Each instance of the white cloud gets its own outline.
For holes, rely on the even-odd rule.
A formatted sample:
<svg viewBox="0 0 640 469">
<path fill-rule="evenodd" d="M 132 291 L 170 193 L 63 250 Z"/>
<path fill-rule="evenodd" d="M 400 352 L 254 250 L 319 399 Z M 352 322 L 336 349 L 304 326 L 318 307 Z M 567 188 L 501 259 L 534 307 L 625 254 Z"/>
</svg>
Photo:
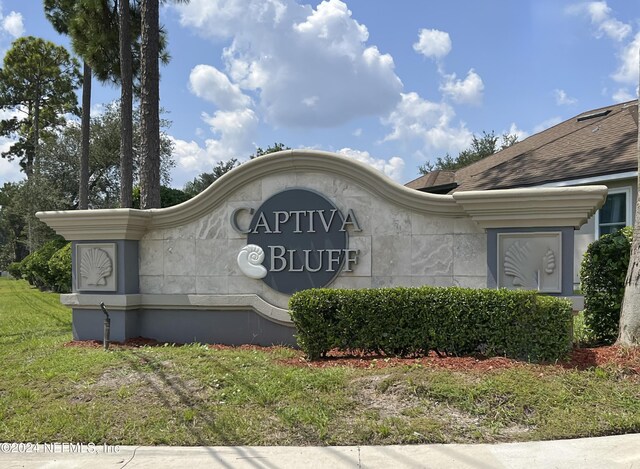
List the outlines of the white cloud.
<svg viewBox="0 0 640 469">
<path fill-rule="evenodd" d="M 253 110 L 247 108 L 238 110 L 226 111 L 216 111 L 213 116 L 203 113 L 203 120 L 210 125 L 211 129 L 214 133 L 225 135 L 243 135 L 249 130 L 253 129 L 258 124 L 258 119 Z"/>
<path fill-rule="evenodd" d="M 560 89 L 555 89 L 554 92 L 555 100 L 557 105 L 569 105 L 577 103 L 577 99 L 568 96 L 566 92 L 564 90 Z"/>
<path fill-rule="evenodd" d="M 597 23 L 601 23 L 609 19 L 609 14 L 611 10 L 607 5 L 606 1 L 597 1 L 583 4 L 583 8 L 588 12 L 591 17 L 592 22 Z"/>
<path fill-rule="evenodd" d="M 503 132 L 503 134 L 514 135 L 518 137 L 519 142 L 525 139 L 529 136 L 529 133 L 519 128 L 518 127 L 515 123 L 511 123 L 511 124 L 508 130 Z M 504 140 L 501 135 L 500 145 L 504 144 Z"/>
<path fill-rule="evenodd" d="M 384 137 L 384 141 L 408 141 L 415 140 L 419 141 L 426 152 L 441 151 L 455 154 L 468 146 L 472 139 L 472 134 L 462 122 L 458 127 L 451 126 L 455 113 L 452 107 L 446 103 L 439 103 L 431 102 L 422 98 L 415 91 L 407 94 L 402 93 L 402 100 L 395 109 L 387 118 L 383 119 L 383 123 L 392 127 L 391 133 Z"/>
<path fill-rule="evenodd" d="M 188 4 L 176 6 L 183 26 L 194 28 L 203 36 L 232 40 L 221 56 L 230 83 L 244 93 L 255 93 L 256 107 L 266 121 L 276 126 L 323 127 L 337 126 L 357 117 L 386 114 L 392 110 L 399 100 L 402 83 L 395 73 L 393 59 L 368 43 L 368 29 L 352 18 L 346 4 L 339 0 L 325 0 L 314 9 L 308 5 L 300 5 L 294 0 L 192 0 Z"/>
<path fill-rule="evenodd" d="M 389 177 L 397 181 L 401 180 L 405 164 L 404 160 L 398 156 L 393 157 L 388 160 L 374 158 L 366 151 L 362 151 L 349 148 L 342 148 L 336 152 L 365 164 L 369 165 L 382 172 Z"/>
<path fill-rule="evenodd" d="M 216 38 L 225 38 L 232 37 L 241 30 L 236 29 L 239 24 L 250 24 L 254 23 L 262 25 L 279 24 L 287 10 L 287 0 L 271 0 L 255 1 L 233 0 L 192 0 L 186 5 L 178 5 L 177 8 L 180 14 L 180 22 L 183 26 L 196 28 L 202 36 Z"/>
<path fill-rule="evenodd" d="M 458 79 L 456 73 L 446 74 L 441 63 L 438 63 L 438 72 L 441 76 L 443 80 L 439 88 L 441 93 L 455 102 L 461 104 L 465 104 L 480 105 L 483 98 L 484 84 L 480 75 L 476 73 L 474 69 L 470 69 L 464 79 Z M 419 41 L 413 44 L 414 50 L 427 57 L 439 60 L 443 58 L 451 51 L 452 45 L 449 33 L 434 29 L 421 29 L 419 33 Z"/>
<path fill-rule="evenodd" d="M 96 117 L 101 116 L 107 111 L 108 104 L 106 105 L 103 103 L 95 103 L 91 105 L 90 110 L 90 114 L 92 117 Z"/>
<path fill-rule="evenodd" d="M 619 103 L 629 101 L 636 99 L 629 91 L 627 88 L 620 88 L 615 92 L 613 93 L 612 98 L 615 102 Z"/>
<path fill-rule="evenodd" d="M 22 14 L 14 11 L 11 11 L 8 15 L 2 18 L 2 29 L 9 34 L 15 38 L 19 37 L 23 35 L 25 31 Z"/>
<path fill-rule="evenodd" d="M 572 5 L 568 8 L 568 12 L 574 14 L 587 14 L 590 18 L 592 24 L 597 27 L 596 33 L 596 37 L 606 36 L 616 41 L 623 41 L 631 32 L 631 26 L 616 19 L 611 16 L 612 11 L 605 1 L 594 1 L 592 2 L 584 3 Z"/>
<path fill-rule="evenodd" d="M 445 82 L 440 87 L 440 91 L 445 95 L 451 98 L 454 102 L 477 105 L 481 104 L 483 96 L 484 84 L 480 76 L 471 68 L 464 80 L 457 79 L 456 74 L 444 75 Z"/>
<path fill-rule="evenodd" d="M 534 127 L 533 132 L 535 134 L 554 126 L 558 124 L 564 120 L 560 116 L 556 116 L 548 119 L 547 119 Z"/>
<path fill-rule="evenodd" d="M 210 158 L 205 149 L 201 147 L 198 143 L 192 140 L 188 142 L 184 140 L 177 139 L 170 137 L 174 145 L 173 150 L 173 158 L 175 159 L 178 169 L 187 172 L 191 172 L 198 173 L 206 170 L 215 163 L 215 159 Z M 173 178 L 175 183 L 175 178 Z"/>
<path fill-rule="evenodd" d="M 251 104 L 251 99 L 247 96 L 243 94 L 238 85 L 232 83 L 226 75 L 218 70 L 214 66 L 201 64 L 194 67 L 191 72 L 189 78 L 189 83 L 191 91 L 197 96 L 213 103 L 220 109 L 225 110 L 230 110 L 247 107 Z"/>
<path fill-rule="evenodd" d="M 203 113 L 203 119 L 210 127 L 211 132 L 219 138 L 205 139 L 204 147 L 194 141 L 187 141 L 173 138 L 174 147 L 173 156 L 176 162 L 176 168 L 172 174 L 174 184 L 180 185 L 196 176 L 201 172 L 208 171 L 218 162 L 228 160 L 232 158 L 243 159 L 255 151 L 252 137 L 255 133 L 258 125 L 258 118 L 253 110 L 247 108 L 230 111 L 217 111 L 212 115 Z"/>
<path fill-rule="evenodd" d="M 356 137 L 360 137 L 361 136 L 363 131 L 362 128 L 356 128 L 352 133 L 352 135 Z"/>
<path fill-rule="evenodd" d="M 318 101 L 319 99 L 319 97 L 314 95 L 315 96 L 311 96 L 302 100 L 302 104 L 303 104 L 308 107 L 314 107 Z"/>
<path fill-rule="evenodd" d="M 611 16 L 612 11 L 605 1 L 597 1 L 588 3 L 572 5 L 568 8 L 568 12 L 574 14 L 588 14 L 592 23 L 598 27 L 596 35 L 599 38 L 605 36 L 615 41 L 617 50 L 616 54 L 619 62 L 617 69 L 611 76 L 614 81 L 628 85 L 637 83 L 638 77 L 638 50 L 640 50 L 640 32 L 637 32 L 634 37 L 630 39 L 626 43 L 622 42 L 632 33 L 632 28 L 630 25 L 617 20 Z M 620 90 L 613 95 L 614 100 L 620 99 L 622 95 Z"/>
<path fill-rule="evenodd" d="M 15 117 L 23 117 L 27 114 L 28 110 L 26 106 L 20 105 L 15 108 L 4 108 L 0 109 L 0 120 L 9 120 Z M 0 139 L 1 144 L 5 144 Z"/>
<path fill-rule="evenodd" d="M 4 158 L 0 158 L 0 186 L 8 182 L 17 182 L 24 179 L 24 173 L 21 172 L 20 167 L 17 161 L 10 162 Z"/>
<path fill-rule="evenodd" d="M 362 54 L 362 44 L 368 40 L 368 31 L 366 27 L 351 19 L 351 13 L 344 2 L 328 0 L 319 4 L 314 12 L 307 17 L 305 21 L 294 25 L 294 30 L 299 33 L 300 37 L 318 39 L 325 43 L 337 56 L 347 56 L 355 59 Z"/>
<path fill-rule="evenodd" d="M 631 84 L 637 83 L 638 79 L 638 52 L 640 49 L 640 31 L 635 35 L 634 39 L 627 44 L 618 55 L 621 64 L 611 77 L 617 82 Z"/>
<path fill-rule="evenodd" d="M 434 29 L 420 29 L 418 42 L 413 44 L 413 49 L 417 52 L 427 57 L 438 60 L 446 56 L 451 51 L 452 45 L 449 34 L 446 32 Z"/>
<path fill-rule="evenodd" d="M 623 40 L 631 31 L 631 26 L 610 17 L 611 9 L 604 0 L 598 2 L 592 2 L 587 4 L 587 8 L 591 17 L 592 23 L 598 26 L 598 31 L 603 34 L 617 41 Z"/>
<path fill-rule="evenodd" d="M 0 187 L 6 182 L 15 182 L 24 179 L 25 175 L 21 171 L 18 159 L 9 160 L 0 156 Z M 22 105 L 14 109 L 0 109 L 0 120 L 8 120 L 17 117 L 23 117 L 26 110 Z M 8 151 L 10 147 L 16 141 L 5 137 L 0 137 L 0 153 Z"/>
<path fill-rule="evenodd" d="M 209 139 L 205 140 L 207 152 L 214 160 L 222 160 L 235 157 L 240 158 L 251 153 L 253 150 L 252 138 L 257 128 L 259 120 L 254 111 L 250 109 L 243 109 L 232 111 L 216 111 L 213 116 L 203 114 L 203 120 L 210 125 L 211 129 L 214 134 L 220 135 L 220 139 Z"/>
<path fill-rule="evenodd" d="M 25 175 L 21 171 L 18 160 L 9 161 L 5 158 L 0 157 L 0 186 L 7 182 L 16 182 L 24 179 Z M 8 151 L 10 147 L 14 142 L 6 137 L 0 137 L 0 152 Z"/>
</svg>

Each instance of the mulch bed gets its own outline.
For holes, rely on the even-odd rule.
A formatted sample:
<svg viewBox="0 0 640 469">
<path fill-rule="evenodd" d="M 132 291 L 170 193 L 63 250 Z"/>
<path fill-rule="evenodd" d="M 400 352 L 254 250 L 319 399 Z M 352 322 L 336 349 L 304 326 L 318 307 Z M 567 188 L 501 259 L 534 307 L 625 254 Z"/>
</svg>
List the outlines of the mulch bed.
<svg viewBox="0 0 640 469">
<path fill-rule="evenodd" d="M 383 368 L 395 366 L 414 365 L 458 371 L 488 371 L 498 369 L 511 368 L 528 365 L 526 362 L 502 357 L 487 358 L 470 356 L 458 357 L 447 356 L 441 357 L 432 352 L 427 356 L 404 358 L 367 355 L 356 353 L 348 353 L 335 350 L 328 353 L 327 357 L 313 361 L 306 360 L 303 353 L 299 350 L 296 357 L 280 360 L 281 363 L 299 367 L 325 368 L 339 366 L 357 368 Z M 542 365 L 547 366 L 581 370 L 597 367 L 612 366 L 623 369 L 628 373 L 640 375 L 640 347 L 628 348 L 614 345 L 591 348 L 577 348 L 572 351 L 567 361 Z M 166 344 L 150 339 L 142 338 L 128 339 L 125 343 L 113 342 L 109 345 L 111 349 L 128 349 L 146 346 L 162 346 Z M 261 350 L 268 351 L 272 347 L 263 347 L 250 345 L 232 346 L 213 344 L 208 347 L 214 350 Z M 64 345 L 69 347 L 92 348 L 103 348 L 102 341 L 71 341 Z"/>
<path fill-rule="evenodd" d="M 126 349 L 137 348 L 145 346 L 162 346 L 165 344 L 152 339 L 137 337 L 139 338 L 128 339 L 125 343 L 114 341 L 110 342 L 109 348 L 118 349 Z M 90 348 L 103 348 L 103 341 L 99 340 L 92 340 L 78 341 L 74 340 L 64 344 L 65 347 Z"/>
<path fill-rule="evenodd" d="M 327 357 L 314 361 L 308 361 L 302 356 L 283 361 L 292 365 L 323 368 L 334 366 L 344 366 L 360 368 L 384 368 L 392 366 L 414 365 L 458 371 L 488 371 L 497 369 L 512 368 L 529 365 L 529 363 L 504 357 L 495 357 L 489 358 L 474 356 L 466 356 L 458 357 L 448 356 L 442 357 L 433 352 L 424 357 L 406 358 L 371 356 L 366 356 L 359 354 L 347 354 L 337 351 L 331 351 Z M 626 348 L 618 346 L 604 346 L 595 348 L 573 349 L 567 361 L 540 365 L 541 366 L 583 370 L 595 367 L 612 366 L 618 367 L 634 374 L 640 374 L 640 348 Z"/>
</svg>

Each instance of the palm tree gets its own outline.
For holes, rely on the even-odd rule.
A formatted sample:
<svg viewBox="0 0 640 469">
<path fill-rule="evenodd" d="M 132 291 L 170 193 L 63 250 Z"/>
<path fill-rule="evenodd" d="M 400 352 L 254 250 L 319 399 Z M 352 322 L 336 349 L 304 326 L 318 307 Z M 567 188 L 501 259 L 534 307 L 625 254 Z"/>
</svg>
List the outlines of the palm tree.
<svg viewBox="0 0 640 469">
<path fill-rule="evenodd" d="M 142 133 L 141 148 L 142 159 L 140 176 L 141 208 L 160 208 L 160 188 L 159 127 L 160 123 L 159 114 L 159 58 L 162 45 L 159 22 L 159 0 L 141 0 L 142 29 L 141 46 L 141 129 Z M 174 0 L 175 3 L 188 3 L 188 0 Z"/>
<path fill-rule="evenodd" d="M 85 211 L 88 207 L 89 165 L 90 121 L 91 91 L 92 69 L 85 60 L 83 66 L 82 116 L 81 121 L 82 134 L 81 145 L 79 187 L 79 197 L 78 208 Z M 70 35 L 69 27 L 72 17 L 76 12 L 74 0 L 44 0 L 45 15 L 59 34 Z"/>
<path fill-rule="evenodd" d="M 160 176 L 159 143 L 159 66 L 158 57 L 160 36 L 159 19 L 159 0 L 142 0 L 141 5 L 142 22 L 141 51 L 141 130 L 142 134 L 141 145 L 141 156 L 142 156 L 140 177 L 141 205 L 143 209 L 160 207 Z"/>
<path fill-rule="evenodd" d="M 119 45 L 121 92 L 120 108 L 121 120 L 120 149 L 120 164 L 121 176 L 120 197 L 121 207 L 129 208 L 133 206 L 132 194 L 133 188 L 133 121 L 132 117 L 133 107 L 133 69 L 131 47 L 131 18 L 129 0 L 120 0 L 119 9 Z"/>
<path fill-rule="evenodd" d="M 54 19 L 66 29 L 62 32 L 70 35 L 74 49 L 92 68 L 95 76 L 101 82 L 109 82 L 121 87 L 121 137 L 120 150 L 121 172 L 120 207 L 132 207 L 133 163 L 133 134 L 132 113 L 133 109 L 134 81 L 139 75 L 140 67 L 139 63 L 140 13 L 138 2 L 133 6 L 126 0 L 45 0 L 45 11 L 51 11 Z M 164 61 L 164 42 L 161 36 L 159 49 Z M 82 186 L 87 187 L 83 181 Z"/>
</svg>

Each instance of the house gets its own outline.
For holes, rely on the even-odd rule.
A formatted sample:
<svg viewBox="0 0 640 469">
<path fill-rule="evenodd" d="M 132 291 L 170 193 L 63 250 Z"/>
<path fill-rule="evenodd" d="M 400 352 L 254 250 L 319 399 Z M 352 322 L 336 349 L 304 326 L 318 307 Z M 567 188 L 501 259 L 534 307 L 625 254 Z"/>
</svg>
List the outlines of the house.
<svg viewBox="0 0 640 469">
<path fill-rule="evenodd" d="M 533 187 L 555 187 L 586 185 L 606 185 L 609 189 L 605 204 L 588 223 L 575 233 L 574 254 L 574 284 L 578 286 L 580 263 L 587 246 L 598 237 L 634 223 L 638 170 L 638 102 L 634 100 L 585 112 L 525 139 L 480 161 L 456 171 L 434 171 L 409 182 L 406 186 L 423 192 L 445 194 L 463 191 Z"/>
</svg>

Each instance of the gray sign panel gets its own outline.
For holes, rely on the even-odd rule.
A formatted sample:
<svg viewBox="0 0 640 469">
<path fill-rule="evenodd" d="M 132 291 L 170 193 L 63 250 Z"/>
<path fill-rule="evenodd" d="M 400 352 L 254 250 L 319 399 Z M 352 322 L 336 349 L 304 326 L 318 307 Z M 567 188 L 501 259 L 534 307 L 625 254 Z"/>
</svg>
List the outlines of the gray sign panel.
<svg viewBox="0 0 640 469">
<path fill-rule="evenodd" d="M 291 294 L 302 289 L 325 287 L 341 272 L 347 255 L 348 236 L 344 217 L 334 204 L 318 193 L 303 189 L 290 189 L 277 194 L 266 200 L 256 211 L 250 224 L 247 243 L 259 246 L 264 250 L 264 260 L 262 264 L 268 272 L 262 280 L 272 288 L 282 293 Z"/>
</svg>

